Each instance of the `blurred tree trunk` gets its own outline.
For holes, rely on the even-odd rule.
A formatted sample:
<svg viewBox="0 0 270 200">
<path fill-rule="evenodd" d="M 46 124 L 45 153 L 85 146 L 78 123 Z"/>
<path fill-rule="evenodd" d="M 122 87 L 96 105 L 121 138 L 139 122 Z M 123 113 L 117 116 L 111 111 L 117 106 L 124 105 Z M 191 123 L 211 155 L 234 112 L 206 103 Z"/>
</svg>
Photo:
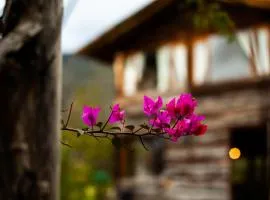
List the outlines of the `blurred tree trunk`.
<svg viewBox="0 0 270 200">
<path fill-rule="evenodd" d="M 60 110 L 62 65 L 60 51 L 60 35 L 62 15 L 62 0 L 7 0 L 2 18 L 1 29 L 3 38 L 0 41 L 0 103 L 1 107 L 0 118 L 0 199 L 7 200 L 54 200 L 58 199 L 59 193 L 59 152 Z"/>
<path fill-rule="evenodd" d="M 268 199 L 270 199 L 270 107 L 268 107 L 267 112 L 266 121 L 267 119 L 266 123 L 267 133 L 267 185 Z M 267 89 L 267 94 L 265 96 L 270 102 L 270 85 Z"/>
</svg>

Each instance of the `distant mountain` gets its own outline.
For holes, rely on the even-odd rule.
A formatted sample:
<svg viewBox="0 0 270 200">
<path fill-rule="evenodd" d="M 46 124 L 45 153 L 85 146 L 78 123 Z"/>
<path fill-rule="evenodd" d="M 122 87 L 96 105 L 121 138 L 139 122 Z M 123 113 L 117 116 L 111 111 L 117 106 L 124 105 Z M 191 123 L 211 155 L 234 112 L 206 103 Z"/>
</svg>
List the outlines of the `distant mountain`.
<svg viewBox="0 0 270 200">
<path fill-rule="evenodd" d="M 84 57 L 75 55 L 63 55 L 63 104 L 64 106 L 70 103 L 71 99 L 75 97 L 76 92 L 81 89 L 84 89 L 90 92 L 99 88 L 99 90 L 104 90 L 103 95 L 104 93 L 104 98 L 112 100 L 114 93 L 112 68 L 109 66 L 92 59 L 88 59 Z"/>
</svg>

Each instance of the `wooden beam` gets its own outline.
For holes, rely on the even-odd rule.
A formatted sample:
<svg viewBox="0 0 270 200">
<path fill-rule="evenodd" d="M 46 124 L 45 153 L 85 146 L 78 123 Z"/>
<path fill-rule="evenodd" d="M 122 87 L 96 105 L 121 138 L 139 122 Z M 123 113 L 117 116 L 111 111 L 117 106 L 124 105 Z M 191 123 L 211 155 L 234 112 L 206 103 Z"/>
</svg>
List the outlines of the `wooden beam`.
<svg viewBox="0 0 270 200">
<path fill-rule="evenodd" d="M 122 97 L 124 95 L 123 92 L 124 77 L 124 73 L 125 57 L 123 53 L 117 53 L 114 60 L 113 66 L 114 78 L 114 82 L 116 90 L 116 96 L 118 97 Z"/>
<path fill-rule="evenodd" d="M 253 35 L 249 35 L 249 44 L 251 52 L 250 59 L 249 57 L 251 72 L 253 77 L 256 77 L 258 74 L 258 66 L 256 66 L 255 57 L 256 45 L 257 47 L 255 40 L 253 43 L 252 41 L 252 37 L 256 38 L 257 36 L 256 37 L 256 32 L 253 30 L 251 30 L 251 34 Z"/>
<path fill-rule="evenodd" d="M 211 65 L 212 57 L 213 59 L 212 54 L 213 54 L 211 50 L 212 50 L 211 47 L 209 40 L 209 37 L 207 40 L 207 55 L 208 53 L 207 57 L 208 57 L 207 63 L 207 67 L 206 72 L 204 77 L 204 81 L 211 80 L 212 78 L 212 70 L 215 68 Z"/>
</svg>

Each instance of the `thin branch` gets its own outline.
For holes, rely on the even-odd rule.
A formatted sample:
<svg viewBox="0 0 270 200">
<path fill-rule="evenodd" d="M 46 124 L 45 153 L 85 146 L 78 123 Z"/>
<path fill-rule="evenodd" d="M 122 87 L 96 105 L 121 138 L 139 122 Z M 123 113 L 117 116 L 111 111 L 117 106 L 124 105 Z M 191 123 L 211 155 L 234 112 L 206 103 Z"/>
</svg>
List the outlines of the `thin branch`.
<svg viewBox="0 0 270 200">
<path fill-rule="evenodd" d="M 155 118 L 152 125 L 151 124 L 151 128 L 149 130 L 149 134 L 151 132 L 155 123 L 157 119 L 157 117 L 155 117 Z"/>
<path fill-rule="evenodd" d="M 106 126 L 108 123 L 113 113 L 113 112 L 112 110 L 107 120 L 101 129 L 102 132 L 106 127 Z"/>
<path fill-rule="evenodd" d="M 135 131 L 132 133 L 135 134 L 144 128 L 141 127 L 139 128 Z"/>
<path fill-rule="evenodd" d="M 177 119 L 172 127 L 172 129 L 175 128 L 175 127 L 179 121 L 179 119 Z"/>
<path fill-rule="evenodd" d="M 72 148 L 72 146 L 62 141 L 61 140 L 61 144 L 70 148 Z"/>
<path fill-rule="evenodd" d="M 154 132 L 145 132 L 141 133 L 131 132 L 116 132 L 100 130 L 91 130 L 85 131 L 80 129 L 68 127 L 63 127 L 62 130 L 67 131 L 73 132 L 77 133 L 78 136 L 84 135 L 84 134 L 95 137 L 104 138 L 110 136 L 114 137 L 115 136 L 131 136 L 140 137 L 153 136 L 165 139 L 170 140 L 170 137 L 168 137 L 164 136 L 164 133 L 160 133 L 158 134 Z"/>
<path fill-rule="evenodd" d="M 65 127 L 67 127 L 69 123 L 70 119 L 73 106 L 73 102 L 72 102 L 69 109 L 69 112 L 67 120 L 65 124 Z"/>
<path fill-rule="evenodd" d="M 143 138 L 141 136 L 139 138 L 141 143 L 142 143 L 143 146 L 148 152 L 149 150 L 144 143 Z"/>
</svg>

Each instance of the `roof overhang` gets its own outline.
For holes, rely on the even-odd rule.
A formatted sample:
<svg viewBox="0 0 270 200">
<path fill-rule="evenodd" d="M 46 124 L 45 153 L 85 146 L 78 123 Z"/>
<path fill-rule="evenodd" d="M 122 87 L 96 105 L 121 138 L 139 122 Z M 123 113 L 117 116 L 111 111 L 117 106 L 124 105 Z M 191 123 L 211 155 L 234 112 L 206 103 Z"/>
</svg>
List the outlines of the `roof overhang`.
<svg viewBox="0 0 270 200">
<path fill-rule="evenodd" d="M 136 43 L 143 43 L 147 40 L 152 40 L 152 36 L 150 37 L 143 33 L 144 32 L 151 34 L 151 26 L 154 22 L 156 27 L 153 27 L 158 31 L 163 32 L 166 27 L 162 30 L 159 26 L 167 26 L 168 22 L 164 21 L 168 13 L 170 16 L 170 9 L 175 8 L 174 4 L 181 4 L 182 2 L 178 0 L 157 0 L 152 3 L 129 18 L 125 20 L 90 43 L 77 52 L 77 54 L 93 57 L 106 62 L 111 63 L 115 54 L 120 51 L 125 51 L 129 48 L 133 48 Z M 238 29 L 252 26 L 258 22 L 265 21 L 269 24 L 270 20 L 270 16 L 269 12 L 270 6 L 270 0 L 218 0 L 215 2 L 220 2 L 222 7 L 230 14 L 235 21 Z M 183 32 L 194 31 L 188 18 L 183 17 L 186 12 L 192 12 L 192 10 L 188 10 L 183 7 L 179 15 L 182 22 L 181 29 Z M 210 2 L 214 2 L 216 0 L 207 0 Z M 240 15 L 243 18 L 238 19 Z M 250 16 L 248 20 L 246 16 Z M 163 20 L 163 24 L 159 23 Z"/>
</svg>

